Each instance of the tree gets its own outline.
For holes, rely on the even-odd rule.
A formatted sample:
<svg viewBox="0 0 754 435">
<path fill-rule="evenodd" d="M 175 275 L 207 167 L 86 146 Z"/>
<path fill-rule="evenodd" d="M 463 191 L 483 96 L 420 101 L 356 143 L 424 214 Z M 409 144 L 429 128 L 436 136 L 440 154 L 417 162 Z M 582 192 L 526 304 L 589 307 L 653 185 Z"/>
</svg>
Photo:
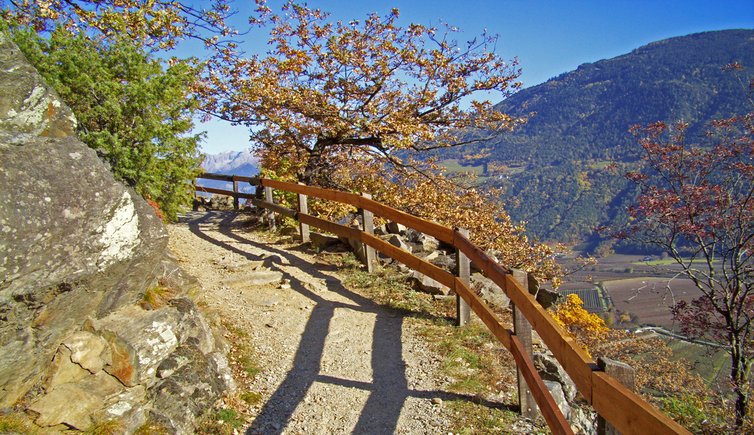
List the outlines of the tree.
<svg viewBox="0 0 754 435">
<path fill-rule="evenodd" d="M 497 250 L 505 264 L 533 271 L 548 279 L 559 275 L 549 246 L 529 243 L 522 226 L 512 222 L 493 193 L 484 193 L 445 176 L 424 154 L 435 149 L 485 141 L 498 132 L 508 130 L 522 121 L 494 110 L 490 101 L 472 101 L 476 95 L 495 93 L 505 97 L 518 88 L 516 62 L 508 63 L 492 51 L 496 39 L 486 33 L 462 45 L 450 39 L 454 27 L 433 28 L 415 24 L 402 27 L 397 24 L 399 13 L 395 8 L 383 17 L 373 13 L 363 21 L 328 22 L 326 13 L 288 2 L 279 16 L 266 9 L 259 20 L 271 26 L 268 56 L 237 59 L 232 64 L 211 68 L 202 89 L 208 111 L 225 119 L 252 127 L 252 139 L 256 144 L 265 176 L 344 190 L 369 192 L 379 201 L 450 226 L 461 226 L 471 231 L 473 240 L 486 249 Z M 330 215 L 346 213 L 340 208 L 315 207 L 316 211 Z"/>
<path fill-rule="evenodd" d="M 154 200 L 168 219 L 175 219 L 179 206 L 193 199 L 193 189 L 189 182 L 199 173 L 200 155 L 198 149 L 200 135 L 190 135 L 193 126 L 192 117 L 198 104 L 189 92 L 198 72 L 192 63 L 173 61 L 164 70 L 161 63 L 127 40 L 108 42 L 73 35 L 58 27 L 47 41 L 31 31 L 18 30 L 14 32 L 14 39 L 26 56 L 73 111 L 77 118 L 79 138 L 98 152 L 110 165 L 115 176 L 129 185 L 148 200 Z"/>
<path fill-rule="evenodd" d="M 208 101 L 207 110 L 231 121 L 255 127 L 251 138 L 258 143 L 263 158 L 288 160 L 299 181 L 333 187 L 332 162 L 344 155 L 403 168 L 410 168 L 406 154 L 484 140 L 478 137 L 465 142 L 458 129 L 483 128 L 499 131 L 511 128 L 519 121 L 494 110 L 490 101 L 470 101 L 471 110 L 462 110 L 462 103 L 482 93 L 498 93 L 504 97 L 519 87 L 516 62 L 508 63 L 491 51 L 496 39 L 485 33 L 462 46 L 448 38 L 455 29 L 449 26 L 442 29 L 414 24 L 402 27 L 397 24 L 399 14 L 396 8 L 384 17 L 372 13 L 365 21 L 327 22 L 325 13 L 288 2 L 282 16 L 269 12 L 260 19 L 271 26 L 269 56 L 245 58 L 210 71 L 204 89 Z"/>
<path fill-rule="evenodd" d="M 186 38 L 199 39 L 207 45 L 226 49 L 235 47 L 231 42 L 221 39 L 238 33 L 226 24 L 226 20 L 234 14 L 226 0 L 214 0 L 207 6 L 198 9 L 190 3 L 173 0 L 0 0 L 0 13 L 3 19 L 31 27 L 38 32 L 50 32 L 55 29 L 62 28 L 74 34 L 98 34 L 109 38 L 126 36 L 139 45 L 164 49 L 174 48 L 179 41 Z"/>
<path fill-rule="evenodd" d="M 752 360 L 754 356 L 754 335 L 751 327 L 754 314 L 754 193 L 754 113 L 713 121 L 708 135 L 709 143 L 702 146 L 692 146 L 686 143 L 685 133 L 686 125 L 682 123 L 670 126 L 660 122 L 632 130 L 638 135 L 645 154 L 643 169 L 626 175 L 642 189 L 635 203 L 628 211 L 634 220 L 620 237 L 630 237 L 661 248 L 680 266 L 682 274 L 691 279 L 703 295 L 689 303 L 680 301 L 673 308 L 673 314 L 687 335 L 713 340 L 724 345 L 731 357 L 730 380 L 735 399 L 735 424 L 740 429 L 746 420 L 750 402 Z"/>
</svg>

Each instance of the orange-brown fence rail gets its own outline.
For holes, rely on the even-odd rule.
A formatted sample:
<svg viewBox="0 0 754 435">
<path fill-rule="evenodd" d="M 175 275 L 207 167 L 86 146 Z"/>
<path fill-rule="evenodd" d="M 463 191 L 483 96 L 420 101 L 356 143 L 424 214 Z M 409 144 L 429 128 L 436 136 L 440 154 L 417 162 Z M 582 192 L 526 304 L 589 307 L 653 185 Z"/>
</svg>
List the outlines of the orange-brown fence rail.
<svg viewBox="0 0 754 435">
<path fill-rule="evenodd" d="M 637 394 L 604 372 L 588 354 L 554 320 L 514 276 L 510 270 L 500 265 L 466 237 L 462 230 L 449 228 L 417 217 L 372 200 L 368 196 L 267 179 L 251 179 L 242 181 L 257 182 L 265 191 L 265 200 L 253 198 L 252 202 L 257 206 L 298 220 L 302 228 L 302 234 L 308 234 L 308 225 L 357 241 L 390 257 L 452 289 L 481 320 L 506 349 L 512 353 L 518 368 L 543 416 L 554 433 L 563 434 L 574 433 L 543 382 L 522 342 L 524 337 L 505 327 L 487 304 L 470 289 L 467 278 L 457 276 L 384 241 L 373 235 L 369 224 L 363 230 L 342 225 L 310 215 L 306 210 L 306 198 L 310 196 L 350 205 L 363 211 L 412 228 L 453 246 L 505 292 L 519 313 L 525 317 L 573 381 L 581 394 L 600 416 L 622 434 L 661 434 L 668 433 L 689 434 L 687 430 L 646 402 Z M 298 210 L 286 208 L 273 202 L 272 188 L 298 194 Z M 214 192 L 248 198 L 254 195 L 240 196 L 238 191 Z"/>
<path fill-rule="evenodd" d="M 239 210 L 239 199 L 254 199 L 254 194 L 244 193 L 239 191 L 239 183 L 247 183 L 256 187 L 259 181 L 259 177 L 252 177 L 220 174 L 208 173 L 203 173 L 196 178 L 232 182 L 233 184 L 233 191 L 228 190 L 198 185 L 194 184 L 195 190 L 199 192 L 233 196 L 234 209 Z"/>
</svg>

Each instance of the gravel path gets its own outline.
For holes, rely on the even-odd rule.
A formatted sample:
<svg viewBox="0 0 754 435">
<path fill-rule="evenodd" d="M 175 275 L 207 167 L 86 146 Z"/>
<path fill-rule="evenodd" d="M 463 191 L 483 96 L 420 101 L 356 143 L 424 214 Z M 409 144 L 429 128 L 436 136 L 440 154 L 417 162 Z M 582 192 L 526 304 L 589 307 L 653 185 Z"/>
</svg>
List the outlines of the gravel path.
<svg viewBox="0 0 754 435">
<path fill-rule="evenodd" d="M 244 217 L 230 212 L 195 212 L 184 217 L 181 223 L 169 226 L 171 248 L 183 267 L 200 281 L 203 290 L 198 298 L 226 321 L 247 332 L 262 371 L 249 383 L 249 389 L 262 395 L 261 405 L 251 408 L 252 419 L 247 434 L 350 433 L 378 434 L 385 433 L 447 433 L 448 421 L 443 402 L 449 396 L 439 388 L 437 370 L 439 359 L 414 332 L 410 320 L 395 312 L 383 309 L 367 299 L 345 288 L 334 269 L 292 245 L 281 244 L 265 238 L 266 234 L 245 229 Z M 273 279 L 269 284 L 248 284 L 256 280 Z"/>
</svg>

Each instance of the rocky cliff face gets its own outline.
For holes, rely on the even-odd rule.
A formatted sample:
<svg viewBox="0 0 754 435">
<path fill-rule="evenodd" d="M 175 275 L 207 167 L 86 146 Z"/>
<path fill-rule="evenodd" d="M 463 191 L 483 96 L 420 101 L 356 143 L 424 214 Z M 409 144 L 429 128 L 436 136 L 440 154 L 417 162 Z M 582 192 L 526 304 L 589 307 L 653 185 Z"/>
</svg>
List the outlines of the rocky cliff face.
<svg viewBox="0 0 754 435">
<path fill-rule="evenodd" d="M 6 36 L 0 34 L 0 243 L 0 409 L 24 413 L 41 427 L 87 429 L 106 420 L 117 420 L 127 433 L 147 422 L 164 426 L 169 432 L 190 433 L 195 416 L 211 406 L 219 395 L 234 385 L 222 347 L 191 300 L 184 296 L 196 282 L 184 274 L 168 255 L 166 230 L 149 206 L 136 193 L 115 181 L 95 152 L 75 138 L 75 118 Z M 164 306 L 146 303 L 149 292 L 173 295 Z"/>
</svg>

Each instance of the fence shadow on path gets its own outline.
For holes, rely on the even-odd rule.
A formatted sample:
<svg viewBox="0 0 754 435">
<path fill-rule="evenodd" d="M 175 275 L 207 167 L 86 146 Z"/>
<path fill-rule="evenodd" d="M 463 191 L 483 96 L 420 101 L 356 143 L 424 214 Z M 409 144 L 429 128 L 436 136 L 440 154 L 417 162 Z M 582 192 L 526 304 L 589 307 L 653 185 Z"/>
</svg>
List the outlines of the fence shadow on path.
<svg viewBox="0 0 754 435">
<path fill-rule="evenodd" d="M 290 251 L 280 249 L 251 240 L 232 230 L 232 224 L 238 214 L 226 212 L 209 212 L 202 214 L 189 214 L 182 220 L 197 237 L 252 261 L 264 261 L 265 267 L 282 272 L 285 279 L 290 281 L 291 289 L 308 298 L 314 304 L 296 352 L 292 368 L 278 388 L 264 405 L 251 426 L 247 429 L 246 434 L 279 434 L 284 431 L 295 411 L 315 382 L 358 389 L 368 391 L 368 397 L 352 433 L 385 434 L 396 432 L 401 411 L 408 398 L 474 401 L 492 408 L 501 408 L 517 411 L 517 407 L 510 407 L 499 403 L 484 401 L 472 396 L 441 391 L 425 391 L 409 389 L 403 357 L 402 334 L 404 315 L 381 307 L 371 300 L 347 290 L 340 281 L 324 273 Z M 340 308 L 373 314 L 375 318 L 371 354 L 372 382 L 355 381 L 321 374 L 321 365 L 326 341 L 335 311 Z M 305 271 L 314 278 L 324 280 L 329 290 L 350 301 L 345 303 L 326 299 L 306 288 L 301 281 L 280 267 L 284 258 L 287 267 L 294 267 Z M 213 237 L 203 230 L 202 225 L 217 224 L 219 232 L 228 238 L 274 255 L 258 256 L 239 249 L 231 244 Z"/>
</svg>

